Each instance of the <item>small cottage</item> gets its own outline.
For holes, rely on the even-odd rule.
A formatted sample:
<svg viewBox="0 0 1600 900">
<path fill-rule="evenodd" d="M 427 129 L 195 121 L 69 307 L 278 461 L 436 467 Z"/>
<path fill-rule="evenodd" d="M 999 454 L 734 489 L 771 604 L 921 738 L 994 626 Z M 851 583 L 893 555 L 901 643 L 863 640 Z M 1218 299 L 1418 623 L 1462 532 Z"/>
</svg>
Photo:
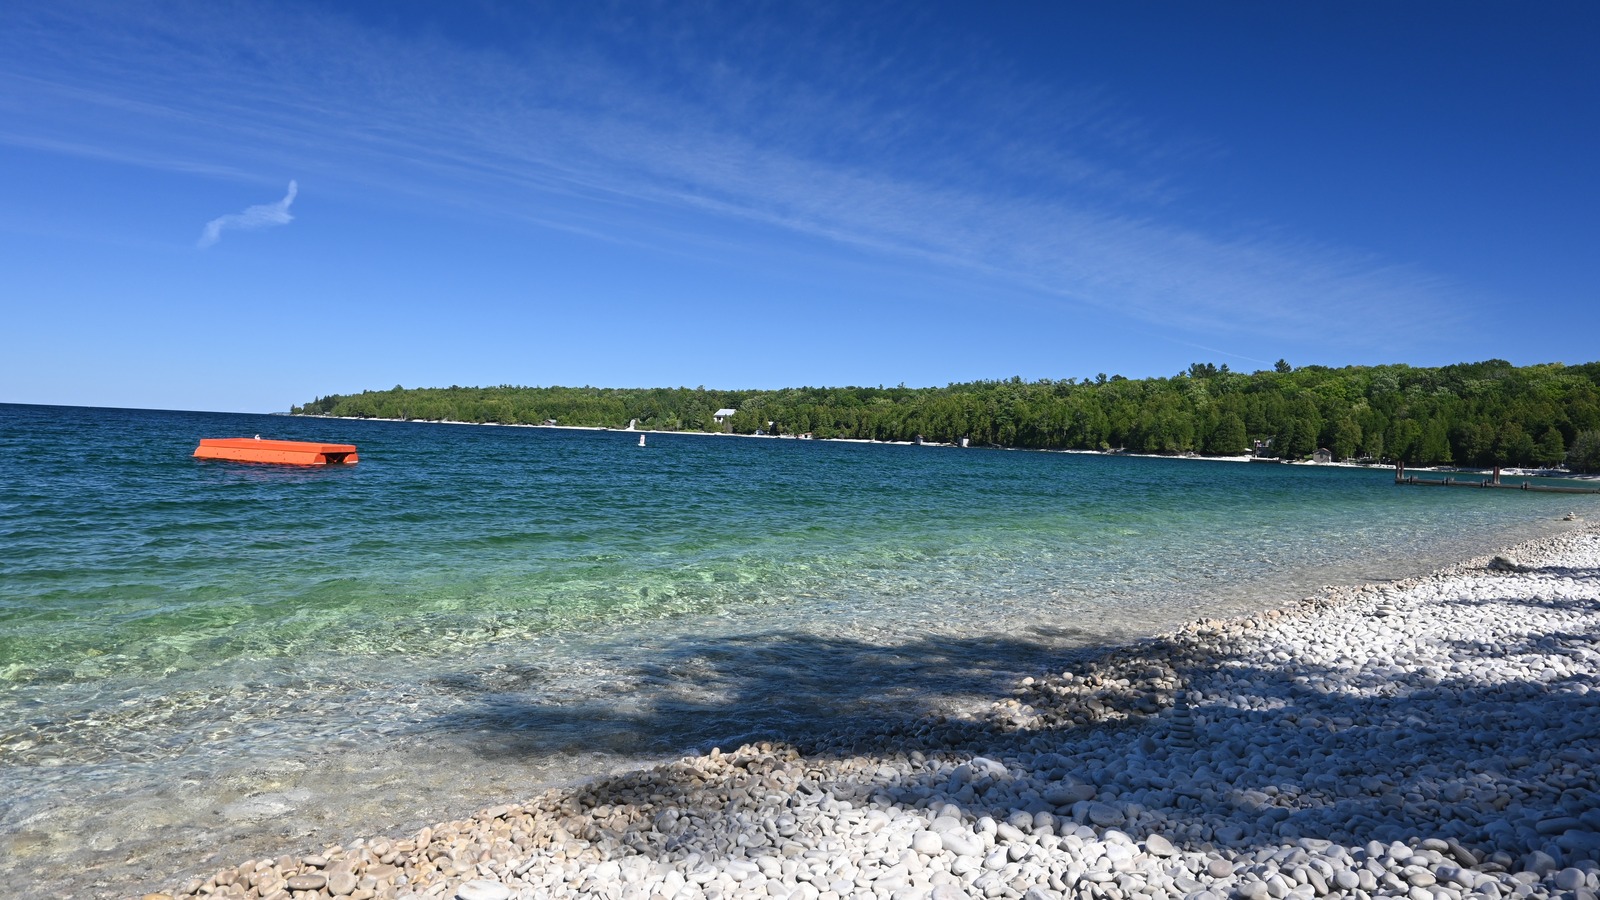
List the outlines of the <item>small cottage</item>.
<svg viewBox="0 0 1600 900">
<path fill-rule="evenodd" d="M 722 425 L 731 417 L 736 413 L 736 410 L 729 408 L 724 408 L 716 411 L 713 415 L 714 422 L 718 425 Z"/>
</svg>

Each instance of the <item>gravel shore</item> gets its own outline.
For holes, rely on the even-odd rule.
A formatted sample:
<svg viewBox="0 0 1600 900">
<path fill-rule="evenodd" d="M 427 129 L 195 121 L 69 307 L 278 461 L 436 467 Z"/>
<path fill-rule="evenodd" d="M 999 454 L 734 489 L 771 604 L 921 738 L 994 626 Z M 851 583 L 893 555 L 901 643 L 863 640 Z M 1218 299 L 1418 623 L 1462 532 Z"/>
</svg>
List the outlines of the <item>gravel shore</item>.
<svg viewBox="0 0 1600 900">
<path fill-rule="evenodd" d="M 1419 578 L 1361 588 L 1332 588 L 1287 608 L 1235 620 L 1201 620 L 1170 635 L 1066 661 L 972 720 L 928 719 L 878 734 L 822 734 L 804 745 L 754 744 L 544 794 L 405 836 L 352 841 L 313 855 L 243 861 L 144 900 L 366 898 L 834 898 L 1215 898 L 1406 897 L 1418 900 L 1519 897 L 1596 898 L 1600 878 L 1600 528 L 1588 526 Z"/>
</svg>

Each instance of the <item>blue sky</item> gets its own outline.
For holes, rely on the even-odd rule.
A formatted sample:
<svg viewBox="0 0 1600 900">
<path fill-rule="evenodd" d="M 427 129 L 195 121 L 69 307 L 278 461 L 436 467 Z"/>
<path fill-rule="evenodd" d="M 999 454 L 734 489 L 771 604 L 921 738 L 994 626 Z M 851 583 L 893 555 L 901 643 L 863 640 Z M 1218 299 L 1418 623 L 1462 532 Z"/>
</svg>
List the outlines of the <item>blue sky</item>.
<svg viewBox="0 0 1600 900">
<path fill-rule="evenodd" d="M 1435 365 L 1500 357 L 1519 364 L 1599 360 L 1600 7 L 1590 3 L 571 3 L 95 2 L 14 0 L 0 7 L 0 402 L 272 411 L 331 392 L 457 384 L 760 387 L 1171 374 L 1202 360 L 1251 371 L 1274 363 Z"/>
</svg>

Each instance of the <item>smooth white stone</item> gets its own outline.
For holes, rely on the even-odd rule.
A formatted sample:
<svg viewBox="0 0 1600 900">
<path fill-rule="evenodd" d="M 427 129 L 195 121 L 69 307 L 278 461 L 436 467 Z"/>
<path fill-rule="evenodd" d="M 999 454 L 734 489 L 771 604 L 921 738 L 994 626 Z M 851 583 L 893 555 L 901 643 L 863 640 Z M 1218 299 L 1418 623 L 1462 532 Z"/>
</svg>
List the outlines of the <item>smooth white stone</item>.
<svg viewBox="0 0 1600 900">
<path fill-rule="evenodd" d="M 462 884 L 458 889 L 455 896 L 459 900 L 508 900 L 512 895 L 511 889 L 502 883 L 483 880 L 474 880 Z"/>
<path fill-rule="evenodd" d="M 974 836 L 957 832 L 945 832 L 939 836 L 944 850 L 961 857 L 974 857 L 980 855 L 983 849 L 982 842 Z"/>
</svg>

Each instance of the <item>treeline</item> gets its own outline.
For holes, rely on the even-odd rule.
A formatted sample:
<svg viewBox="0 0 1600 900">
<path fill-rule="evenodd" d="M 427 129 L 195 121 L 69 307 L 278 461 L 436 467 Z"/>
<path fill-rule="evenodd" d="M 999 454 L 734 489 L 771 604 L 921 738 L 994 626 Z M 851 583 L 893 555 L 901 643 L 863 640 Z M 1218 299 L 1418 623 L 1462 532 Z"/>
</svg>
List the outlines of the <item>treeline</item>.
<svg viewBox="0 0 1600 900">
<path fill-rule="evenodd" d="M 858 387 L 733 391 L 681 388 L 633 389 L 504 386 L 403 389 L 323 397 L 290 410 L 297 414 L 484 422 L 624 427 L 632 419 L 643 429 L 795 434 L 890 441 L 925 440 L 1040 449 L 1085 449 L 1174 454 L 1237 455 L 1259 441 L 1271 441 L 1271 455 L 1298 460 L 1324 447 L 1339 459 L 1403 460 L 1416 465 L 1547 466 L 1568 462 L 1578 469 L 1600 469 L 1600 364 L 1513 366 L 1503 360 L 1433 368 L 1288 366 L 1247 374 L 1201 362 L 1170 378 L 1130 379 L 1100 375 L 1091 379 L 979 381 L 936 388 Z M 723 425 L 713 420 L 716 410 L 737 410 Z"/>
</svg>

